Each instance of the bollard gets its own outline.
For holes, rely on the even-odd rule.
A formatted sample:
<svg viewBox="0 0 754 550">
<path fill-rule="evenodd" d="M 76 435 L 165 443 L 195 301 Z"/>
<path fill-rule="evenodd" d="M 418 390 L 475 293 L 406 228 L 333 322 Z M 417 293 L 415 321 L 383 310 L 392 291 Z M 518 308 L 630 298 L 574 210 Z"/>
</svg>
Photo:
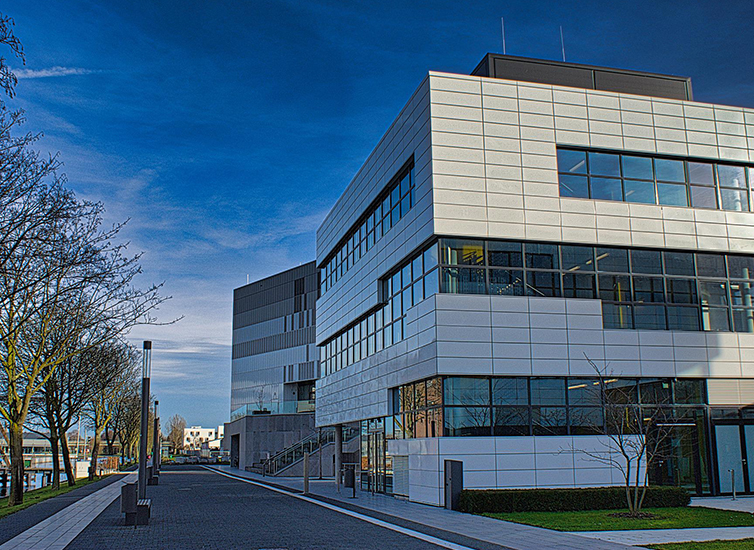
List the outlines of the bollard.
<svg viewBox="0 0 754 550">
<path fill-rule="evenodd" d="M 304 485 L 304 489 L 303 490 L 304 494 L 309 494 L 309 453 L 305 451 L 303 458 L 303 471 L 304 477 L 303 481 Z"/>
<path fill-rule="evenodd" d="M 736 500 L 735 476 L 735 470 L 733 469 L 728 470 L 731 474 L 732 494 L 732 500 Z"/>
<path fill-rule="evenodd" d="M 352 496 L 348 498 L 356 498 L 356 473 L 355 465 L 344 465 L 344 488 L 352 488 Z"/>
</svg>

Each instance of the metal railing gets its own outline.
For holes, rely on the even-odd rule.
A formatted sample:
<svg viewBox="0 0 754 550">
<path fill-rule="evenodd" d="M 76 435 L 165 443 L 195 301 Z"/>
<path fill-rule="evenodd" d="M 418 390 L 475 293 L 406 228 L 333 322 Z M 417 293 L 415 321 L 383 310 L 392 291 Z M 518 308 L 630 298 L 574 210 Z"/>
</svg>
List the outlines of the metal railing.
<svg viewBox="0 0 754 550">
<path fill-rule="evenodd" d="M 231 422 L 246 416 L 273 414 L 293 414 L 314 412 L 315 400 L 301 400 L 299 401 L 271 402 L 249 405 L 245 405 L 231 412 Z"/>
<path fill-rule="evenodd" d="M 330 444 L 335 442 L 335 428 L 331 427 L 327 427 L 318 432 L 314 433 L 293 444 L 267 459 L 262 461 L 263 474 L 268 475 L 277 475 L 277 473 L 303 459 L 305 453 L 312 454 Z M 343 441 L 344 443 L 359 435 L 359 431 L 344 425 L 343 430 Z"/>
</svg>

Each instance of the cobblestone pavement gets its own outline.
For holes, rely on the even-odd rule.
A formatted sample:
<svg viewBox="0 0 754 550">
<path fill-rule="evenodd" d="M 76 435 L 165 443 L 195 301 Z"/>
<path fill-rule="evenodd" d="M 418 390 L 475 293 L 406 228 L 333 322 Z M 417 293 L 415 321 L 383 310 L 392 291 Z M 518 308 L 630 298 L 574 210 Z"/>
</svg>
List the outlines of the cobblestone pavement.
<svg viewBox="0 0 754 550">
<path fill-rule="evenodd" d="M 508 548 L 512 550 L 615 550 L 630 549 L 629 545 L 602 540 L 479 516 L 411 502 L 384 495 L 357 490 L 358 497 L 354 499 L 349 498 L 350 490 L 337 491 L 333 479 L 311 481 L 309 498 L 332 504 L 417 531 L 475 548 Z M 224 466 L 214 467 L 223 474 L 300 493 L 304 484 L 301 478 L 268 478 Z"/>
<path fill-rule="evenodd" d="M 225 477 L 203 468 L 167 467 L 161 471 L 160 485 L 148 487 L 148 497 L 152 499 L 152 517 L 148 526 L 124 527 L 118 499 L 112 504 L 67 546 L 68 550 L 132 549 L 155 548 L 166 550 L 216 549 L 223 550 L 243 549 L 248 550 L 335 550 L 339 549 L 380 550 L 396 548 L 411 550 L 437 550 L 440 546 L 283 494 Z M 444 545 L 444 548 L 464 549 L 462 545 Z M 485 544 L 484 548 L 502 548 Z"/>
<path fill-rule="evenodd" d="M 71 491 L 62 495 L 41 502 L 0 519 L 0 544 L 4 543 L 62 510 L 75 502 L 124 477 L 123 475 L 112 475 L 102 480 Z"/>
</svg>

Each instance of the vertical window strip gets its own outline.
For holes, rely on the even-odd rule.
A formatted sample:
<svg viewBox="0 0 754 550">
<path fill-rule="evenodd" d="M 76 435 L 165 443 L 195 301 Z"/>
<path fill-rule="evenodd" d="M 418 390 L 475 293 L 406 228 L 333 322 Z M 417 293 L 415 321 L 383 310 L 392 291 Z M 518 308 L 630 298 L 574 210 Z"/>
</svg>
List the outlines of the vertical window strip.
<svg viewBox="0 0 754 550">
<path fill-rule="evenodd" d="M 356 320 L 322 345 L 321 359 L 323 375 L 328 375 L 377 353 L 405 339 L 406 324 L 405 317 L 408 309 L 439 291 L 437 256 L 437 244 L 436 241 L 400 264 L 398 268 L 379 281 L 380 306 Z"/>
<path fill-rule="evenodd" d="M 415 184 L 413 158 L 409 160 L 409 166 L 402 169 L 398 176 L 394 177 L 380 196 L 381 200 L 365 215 L 357 226 L 348 233 L 343 245 L 330 254 L 329 258 L 320 269 L 320 280 L 323 295 L 352 267 L 413 207 L 415 199 Z"/>
</svg>

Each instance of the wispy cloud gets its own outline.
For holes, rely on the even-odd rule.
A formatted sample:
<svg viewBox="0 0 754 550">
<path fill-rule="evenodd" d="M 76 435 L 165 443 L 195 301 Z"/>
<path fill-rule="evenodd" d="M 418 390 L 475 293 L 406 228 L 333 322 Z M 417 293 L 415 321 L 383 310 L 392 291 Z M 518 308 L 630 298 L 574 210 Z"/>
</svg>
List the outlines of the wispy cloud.
<svg viewBox="0 0 754 550">
<path fill-rule="evenodd" d="M 94 74 L 102 72 L 101 70 L 90 69 L 75 67 L 70 67 L 54 66 L 54 67 L 39 69 L 24 69 L 16 70 L 15 73 L 18 79 L 30 79 L 72 76 Z"/>
</svg>

